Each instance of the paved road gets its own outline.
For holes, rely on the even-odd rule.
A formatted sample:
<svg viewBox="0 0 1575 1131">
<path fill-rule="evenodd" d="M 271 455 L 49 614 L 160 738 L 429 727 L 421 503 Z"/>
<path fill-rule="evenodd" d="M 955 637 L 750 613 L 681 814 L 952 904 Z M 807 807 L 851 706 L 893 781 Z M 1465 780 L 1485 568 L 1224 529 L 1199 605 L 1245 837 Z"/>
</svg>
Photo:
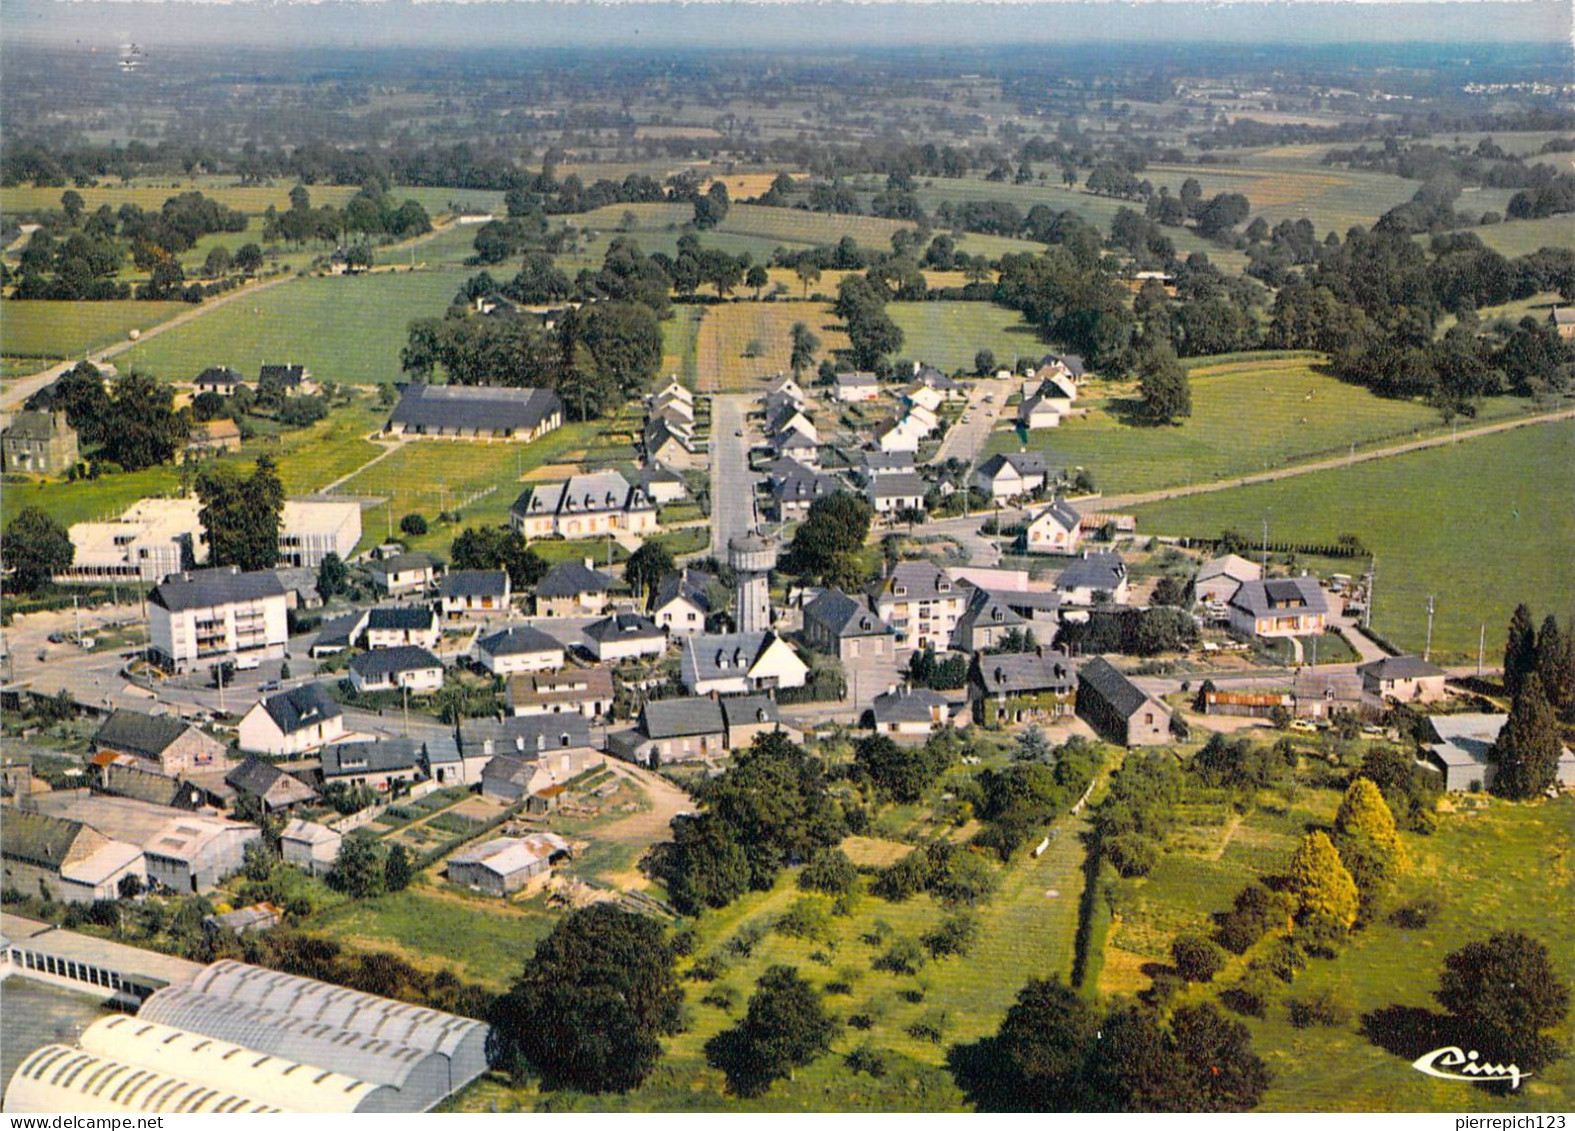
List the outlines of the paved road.
<svg viewBox="0 0 1575 1131">
<path fill-rule="evenodd" d="M 989 379 L 976 381 L 970 393 L 964 417 L 948 431 L 933 461 L 938 464 L 955 457 L 966 463 L 975 460 L 983 450 L 1013 388 L 1015 381 Z M 991 399 L 990 403 L 984 403 L 987 396 Z"/>
<path fill-rule="evenodd" d="M 1225 480 L 1169 488 L 1150 492 L 1122 495 L 1107 495 L 1101 501 L 1101 510 L 1115 511 L 1172 499 L 1214 492 L 1334 469 L 1445 445 L 1537 424 L 1575 419 L 1575 408 L 1474 427 L 1453 433 L 1357 453 L 1353 456 L 1343 456 Z"/>
<path fill-rule="evenodd" d="M 748 459 L 749 433 L 745 426 L 745 416 L 753 398 L 747 395 L 713 396 L 712 403 L 711 451 L 711 513 L 712 553 L 724 558 L 729 540 L 748 532 L 754 524 L 753 502 L 756 477 L 749 469 Z M 742 438 L 735 434 L 744 431 Z"/>
</svg>

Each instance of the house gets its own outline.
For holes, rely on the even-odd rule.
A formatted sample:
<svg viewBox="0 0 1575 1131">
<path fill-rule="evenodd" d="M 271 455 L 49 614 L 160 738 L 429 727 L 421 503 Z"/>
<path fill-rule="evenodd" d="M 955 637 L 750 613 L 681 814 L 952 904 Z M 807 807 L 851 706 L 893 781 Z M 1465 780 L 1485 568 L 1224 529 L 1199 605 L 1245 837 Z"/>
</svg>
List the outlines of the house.
<svg viewBox="0 0 1575 1131">
<path fill-rule="evenodd" d="M 694 695 L 743 693 L 805 686 L 808 668 L 789 645 L 772 631 L 698 635 L 685 638 L 679 675 L 687 690 Z"/>
<path fill-rule="evenodd" d="M 593 748 L 589 721 L 577 713 L 466 720 L 459 727 L 459 746 L 465 758 L 495 757 L 501 755 L 539 762 L 541 768 L 556 776 L 554 780 L 564 781 L 601 762 L 600 754 Z M 523 794 L 510 795 L 501 789 L 498 770 L 488 763 L 483 766 L 481 778 L 484 792 L 510 800 L 520 800 Z"/>
<path fill-rule="evenodd" d="M 867 487 L 867 494 L 870 502 L 877 514 L 893 514 L 899 512 L 914 511 L 923 512 L 925 508 L 925 496 L 928 484 L 917 472 L 899 472 L 874 476 Z"/>
<path fill-rule="evenodd" d="M 891 628 L 862 596 L 855 598 L 835 588 L 822 591 L 804 607 L 802 636 L 806 645 L 818 652 L 835 656 L 844 663 L 861 658 L 887 658 L 895 655 L 896 639 Z"/>
<path fill-rule="evenodd" d="M 686 497 L 688 493 L 687 485 L 681 475 L 670 467 L 659 462 L 655 462 L 638 473 L 637 485 L 651 501 L 659 506 L 676 502 Z"/>
<path fill-rule="evenodd" d="M 555 671 L 523 674 L 508 680 L 508 697 L 513 715 L 524 716 L 566 713 L 578 714 L 587 719 L 611 716 L 615 690 L 611 669 L 602 665 L 583 667 L 572 665 Z"/>
<path fill-rule="evenodd" d="M 842 488 L 835 478 L 805 465 L 790 457 L 783 457 L 773 462 L 768 469 L 768 479 L 772 510 L 778 521 L 787 521 L 792 518 L 805 516 L 815 501 L 836 493 Z"/>
<path fill-rule="evenodd" d="M 228 366 L 215 366 L 204 369 L 194 380 L 195 393 L 212 392 L 225 397 L 233 395 L 237 387 L 244 384 L 244 379 L 239 372 Z"/>
<path fill-rule="evenodd" d="M 450 882 L 489 894 L 504 897 L 521 890 L 531 879 L 548 871 L 552 863 L 571 854 L 568 842 L 553 833 L 537 832 L 521 837 L 501 837 L 462 849 L 450 857 L 445 871 Z"/>
<path fill-rule="evenodd" d="M 1072 403 L 1078 398 L 1078 391 L 1075 383 L 1069 376 L 1058 373 L 1051 373 L 1042 383 L 1037 393 L 1053 410 L 1063 415 L 1071 411 Z"/>
<path fill-rule="evenodd" d="M 1429 732 L 1422 744 L 1423 765 L 1441 776 L 1444 791 L 1490 790 L 1498 768 L 1492 758 L 1492 749 L 1507 719 L 1507 714 L 1481 714 L 1435 715 L 1427 719 Z M 1575 787 L 1575 754 L 1562 746 L 1555 774 L 1556 783 L 1566 789 Z"/>
<path fill-rule="evenodd" d="M 963 386 L 934 367 L 926 365 L 920 365 L 916 368 L 915 381 L 939 393 L 947 401 L 959 402 L 967 400 L 967 391 Z"/>
<path fill-rule="evenodd" d="M 766 395 L 768 402 L 773 398 L 790 400 L 800 407 L 808 403 L 808 398 L 803 389 L 791 375 L 781 375 L 769 385 Z"/>
<path fill-rule="evenodd" d="M 910 409 L 922 409 L 934 417 L 937 413 L 945 398 L 939 391 L 923 383 L 917 383 L 903 390 L 901 397 L 902 403 Z"/>
<path fill-rule="evenodd" d="M 1565 307 L 1555 306 L 1549 315 L 1549 323 L 1561 339 L 1575 339 L 1575 307 Z"/>
<path fill-rule="evenodd" d="M 661 656 L 667 649 L 667 637 L 663 630 L 646 617 L 632 613 L 618 613 L 590 625 L 584 631 L 590 652 L 601 662 L 614 662 L 646 656 Z"/>
<path fill-rule="evenodd" d="M 951 708 L 946 699 L 937 692 L 923 688 L 898 687 L 874 697 L 870 713 L 875 733 L 894 737 L 921 738 L 930 735 L 936 728 L 951 725 Z"/>
<path fill-rule="evenodd" d="M 731 696 L 720 700 L 725 731 L 726 748 L 731 751 L 748 749 L 759 735 L 782 732 L 795 742 L 802 741 L 802 732 L 783 724 L 776 701 L 766 696 Z"/>
<path fill-rule="evenodd" d="M 309 655 L 314 659 L 340 653 L 349 649 L 363 634 L 368 618 L 368 610 L 359 610 L 324 622 L 309 649 Z"/>
<path fill-rule="evenodd" d="M 1367 720 L 1375 720 L 1381 716 L 1383 706 L 1381 700 L 1364 692 L 1361 676 L 1350 670 L 1331 671 L 1326 667 L 1305 666 L 1294 674 L 1292 692 L 1293 712 L 1297 717 L 1329 719 L 1338 713 L 1350 713 Z"/>
<path fill-rule="evenodd" d="M 607 606 L 608 596 L 614 584 L 613 578 L 592 568 L 589 562 L 570 561 L 560 563 L 550 569 L 537 585 L 535 591 L 535 613 L 543 617 L 576 617 L 602 614 Z"/>
<path fill-rule="evenodd" d="M 348 666 L 349 680 L 356 692 L 362 694 L 403 689 L 417 694 L 441 689 L 444 682 L 444 668 L 441 660 L 423 647 L 399 646 L 365 653 L 352 658 Z"/>
<path fill-rule="evenodd" d="M 1036 393 L 1023 399 L 1018 406 L 1017 422 L 1020 427 L 1030 431 L 1055 428 L 1059 426 L 1062 413 L 1050 399 Z"/>
<path fill-rule="evenodd" d="M 1041 646 L 1031 653 L 977 655 L 970 674 L 969 698 L 975 703 L 983 721 L 991 726 L 1039 719 L 1055 720 L 1072 714 L 1076 684 L 1072 663 L 1064 653 Z"/>
<path fill-rule="evenodd" d="M 345 562 L 352 557 L 361 538 L 361 505 L 357 502 L 291 499 L 284 502 L 279 535 L 279 565 L 317 570 L 326 556 L 332 552 Z"/>
<path fill-rule="evenodd" d="M 676 428 L 665 418 L 657 416 L 646 419 L 642 429 L 642 453 L 647 462 L 665 462 L 682 459 L 685 454 L 694 451 L 695 446 L 692 432 Z"/>
<path fill-rule="evenodd" d="M 1007 604 L 1003 597 L 981 588 L 972 588 L 964 611 L 958 619 L 950 641 L 951 647 L 963 652 L 984 652 L 1000 647 L 1010 632 L 1027 632 L 1027 621 Z"/>
<path fill-rule="evenodd" d="M 92 743 L 95 758 L 106 754 L 130 756 L 146 767 L 169 776 L 175 776 L 216 769 L 224 765 L 225 744 L 175 716 L 155 716 L 123 709 L 114 711 L 93 736 Z"/>
<path fill-rule="evenodd" d="M 510 508 L 510 526 L 528 540 L 555 536 L 571 540 L 609 536 L 619 533 L 646 534 L 657 530 L 657 506 L 640 487 L 630 484 L 619 472 L 610 470 L 575 476 L 563 483 L 537 485 L 524 490 Z"/>
<path fill-rule="evenodd" d="M 414 646 L 429 649 L 436 648 L 443 634 L 436 613 L 429 605 L 379 607 L 368 610 L 364 632 L 366 648 L 371 650 L 404 646 Z"/>
<path fill-rule="evenodd" d="M 1195 577 L 1194 586 L 1196 600 L 1204 605 L 1225 606 L 1234 597 L 1241 584 L 1248 581 L 1259 581 L 1262 576 L 1261 565 L 1234 554 L 1226 554 L 1203 563 Z"/>
<path fill-rule="evenodd" d="M 438 590 L 441 612 L 446 619 L 452 620 L 470 616 L 485 616 L 507 610 L 511 599 L 510 577 L 505 570 L 449 570 L 439 581 Z"/>
<path fill-rule="evenodd" d="M 286 824 L 280 834 L 280 849 L 284 861 L 313 875 L 319 875 L 330 871 L 336 860 L 343 837 L 341 833 L 327 826 L 293 817 Z"/>
<path fill-rule="evenodd" d="M 277 756 L 295 756 L 313 751 L 344 736 L 345 728 L 342 710 L 321 684 L 311 683 L 267 697 L 252 707 L 243 717 L 238 727 L 238 742 L 241 750 Z"/>
<path fill-rule="evenodd" d="M 897 649 L 945 649 L 966 606 L 967 594 L 942 568 L 927 562 L 908 561 L 897 564 L 888 575 L 872 585 L 870 594 L 876 612 L 894 631 Z"/>
<path fill-rule="evenodd" d="M 712 607 L 709 590 L 715 579 L 710 575 L 700 571 L 684 568 L 677 573 L 668 575 L 663 581 L 651 605 L 652 618 L 658 626 L 675 635 L 690 635 L 704 632 Z"/>
<path fill-rule="evenodd" d="M 250 756 L 225 775 L 225 782 L 234 789 L 239 797 L 252 799 L 260 803 L 262 813 L 268 814 L 287 811 L 295 805 L 309 803 L 318 797 L 315 791 L 297 778 L 277 767 L 254 756 Z"/>
<path fill-rule="evenodd" d="M 710 698 L 687 698 L 650 701 L 643 706 L 636 729 L 619 737 L 622 741 L 615 746 L 616 751 L 628 760 L 651 767 L 718 756 L 727 750 L 726 726 L 720 701 Z"/>
<path fill-rule="evenodd" d="M 286 592 L 274 573 L 266 570 L 244 573 L 234 566 L 171 575 L 153 589 L 148 599 L 150 651 L 160 665 L 181 672 L 243 657 L 274 659 L 284 657 L 288 634 Z"/>
<path fill-rule="evenodd" d="M 838 374 L 835 380 L 835 399 L 842 403 L 861 403 L 875 400 L 879 392 L 879 384 L 874 372 L 856 371 Z"/>
<path fill-rule="evenodd" d="M 518 625 L 483 637 L 476 642 L 476 659 L 479 664 L 494 675 L 505 676 L 528 672 L 561 668 L 567 662 L 564 644 L 548 634 L 528 625 Z"/>
<path fill-rule="evenodd" d="M 1057 499 L 1027 521 L 1024 536 L 1024 550 L 1031 554 L 1074 554 L 1081 539 L 1081 516 L 1065 499 Z"/>
<path fill-rule="evenodd" d="M 1413 702 L 1424 703 L 1438 701 L 1446 696 L 1445 684 L 1447 672 L 1413 654 L 1389 657 L 1359 665 L 1356 670 L 1362 678 L 1364 691 L 1383 699 L 1409 703 Z"/>
<path fill-rule="evenodd" d="M 1045 457 L 1040 452 L 1003 453 L 991 456 L 974 471 L 974 486 L 998 501 L 1026 496 L 1044 488 L 1048 481 L 1048 471 Z"/>
<path fill-rule="evenodd" d="M 917 452 L 923 433 L 914 425 L 910 425 L 905 417 L 876 429 L 876 443 L 880 451 L 887 454 L 902 453 L 913 454 Z"/>
<path fill-rule="evenodd" d="M 774 410 L 767 413 L 763 430 L 767 435 L 775 436 L 788 431 L 799 431 L 813 441 L 818 442 L 818 432 L 812 420 L 800 404 L 784 403 Z"/>
<path fill-rule="evenodd" d="M 391 597 L 414 593 L 423 594 L 431 588 L 440 564 L 433 556 L 424 552 L 408 552 L 370 560 L 365 565 L 375 588 Z"/>
<path fill-rule="evenodd" d="M 819 443 L 812 437 L 798 429 L 787 429 L 774 435 L 770 441 L 770 447 L 778 458 L 789 458 L 807 466 L 819 465 Z"/>
<path fill-rule="evenodd" d="M 1169 742 L 1171 713 L 1165 704 L 1144 692 L 1103 657 L 1094 657 L 1083 664 L 1077 674 L 1076 713 L 1100 734 L 1121 745 L 1130 747 Z"/>
<path fill-rule="evenodd" d="M 892 473 L 911 472 L 916 468 L 912 452 L 888 452 L 866 451 L 861 454 L 860 476 L 866 482 L 876 476 Z"/>
<path fill-rule="evenodd" d="M 1268 638 L 1320 635 L 1325 629 L 1330 610 L 1324 594 L 1316 579 L 1308 577 L 1243 581 L 1227 602 L 1230 630 L 1241 635 Z"/>
<path fill-rule="evenodd" d="M 242 442 L 241 430 L 232 418 L 222 418 L 194 423 L 183 451 L 196 456 L 201 456 L 239 450 Z"/>
<path fill-rule="evenodd" d="M 344 742 L 325 747 L 321 756 L 321 773 L 324 785 L 367 786 L 379 792 L 388 792 L 395 784 L 415 782 L 420 776 L 421 743 L 409 738 L 387 738 L 382 740 Z"/>
<path fill-rule="evenodd" d="M 78 433 L 69 425 L 65 411 L 43 412 L 23 411 L 15 414 L 0 436 L 0 462 L 7 473 L 63 477 L 80 461 Z"/>
<path fill-rule="evenodd" d="M 1107 552 L 1085 552 L 1073 562 L 1057 577 L 1055 587 L 1064 604 L 1088 607 L 1097 604 L 1125 604 L 1129 595 L 1129 583 L 1125 563 L 1118 554 Z"/>
<path fill-rule="evenodd" d="M 312 393 L 317 391 L 318 386 L 312 381 L 310 371 L 306 366 L 297 364 L 262 364 L 259 371 L 258 384 L 259 390 L 268 385 L 274 386 L 287 393 Z"/>
<path fill-rule="evenodd" d="M 671 375 L 665 385 L 647 398 L 649 404 L 659 407 L 672 403 L 677 403 L 687 407 L 693 416 L 694 394 L 680 382 L 676 375 Z"/>
<path fill-rule="evenodd" d="M 286 591 L 287 609 L 310 609 L 321 608 L 324 602 L 322 596 L 317 588 L 318 580 L 318 571 L 313 569 L 289 567 L 275 567 L 273 571 Z"/>
<path fill-rule="evenodd" d="M 397 437 L 533 441 L 562 426 L 565 406 L 557 394 L 549 390 L 495 386 L 429 385 L 416 383 L 406 386 L 384 429 Z"/>
<path fill-rule="evenodd" d="M 42 888 L 51 899 L 73 904 L 118 899 L 120 883 L 129 875 L 143 881 L 146 875 L 145 855 L 139 846 L 111 838 L 81 822 L 18 808 L 7 808 L 0 824 L 0 862 L 5 890 L 37 895 Z"/>
</svg>

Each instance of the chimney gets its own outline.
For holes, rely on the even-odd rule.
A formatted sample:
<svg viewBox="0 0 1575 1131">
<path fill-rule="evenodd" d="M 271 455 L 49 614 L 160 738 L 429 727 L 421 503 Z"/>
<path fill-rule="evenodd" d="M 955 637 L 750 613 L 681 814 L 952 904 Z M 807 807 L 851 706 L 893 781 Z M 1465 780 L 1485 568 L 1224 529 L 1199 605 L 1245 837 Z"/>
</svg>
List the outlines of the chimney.
<svg viewBox="0 0 1575 1131">
<path fill-rule="evenodd" d="M 584 567 L 588 570 L 594 570 L 594 559 L 590 557 L 583 558 Z"/>
</svg>

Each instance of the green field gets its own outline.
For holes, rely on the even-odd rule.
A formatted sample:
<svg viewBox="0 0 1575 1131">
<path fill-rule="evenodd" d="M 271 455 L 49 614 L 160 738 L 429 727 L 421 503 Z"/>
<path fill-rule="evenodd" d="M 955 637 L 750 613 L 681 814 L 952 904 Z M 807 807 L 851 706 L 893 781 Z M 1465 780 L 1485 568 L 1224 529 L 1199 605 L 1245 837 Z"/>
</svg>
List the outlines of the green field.
<svg viewBox="0 0 1575 1131">
<path fill-rule="evenodd" d="M 9 301 L 0 302 L 0 352 L 9 357 L 55 358 L 75 357 L 125 340 L 132 329 L 144 330 L 193 308 L 183 302 L 147 302 L 134 300 L 102 302 Z"/>
<path fill-rule="evenodd" d="M 1253 357 L 1216 364 L 1209 358 L 1191 369 L 1193 415 L 1176 426 L 1153 427 L 1125 422 L 1139 403 L 1132 383 L 1090 383 L 1078 404 L 1091 412 L 1064 420 L 1060 427 L 1028 433 L 1027 446 L 1063 455 L 1072 465 L 1090 468 L 1100 490 L 1112 495 L 1227 478 L 1337 455 L 1386 441 L 1398 442 L 1442 429 L 1437 411 L 1419 403 L 1381 399 L 1361 388 L 1316 372 L 1317 355 Z M 1523 412 L 1525 403 L 1513 398 L 1493 398 L 1483 405 L 1484 418 Z M 1016 450 L 1022 442 L 1015 428 L 991 436 L 989 452 Z"/>
<path fill-rule="evenodd" d="M 209 365 L 229 365 L 248 375 L 267 362 L 306 363 L 319 381 L 362 384 L 400 381 L 399 356 L 410 320 L 425 316 L 441 316 L 465 279 L 461 273 L 439 271 L 294 280 L 218 309 L 129 350 L 119 362 L 122 369 L 133 366 L 171 380 L 189 380 Z"/>
<path fill-rule="evenodd" d="M 1274 1077 L 1260 1110 L 1479 1110 L 1565 1110 L 1575 1098 L 1575 1065 L 1567 1058 L 1507 1096 L 1426 1077 L 1412 1069 L 1407 1059 L 1385 1051 L 1360 1034 L 1357 1021 L 1341 1027 L 1297 1029 L 1290 1024 L 1285 1000 L 1327 988 L 1346 997 L 1357 1015 L 1394 1004 L 1436 1009 L 1432 996 L 1445 954 L 1500 929 L 1520 929 L 1547 943 L 1566 982 L 1575 977 L 1575 952 L 1564 943 L 1571 905 L 1567 868 L 1575 808 L 1568 798 L 1541 806 L 1488 802 L 1483 809 L 1441 816 L 1440 829 L 1431 837 L 1403 835 L 1414 865 L 1396 893 L 1396 901 L 1426 895 L 1437 899 L 1442 910 L 1423 930 L 1405 931 L 1382 919 L 1366 928 L 1333 960 L 1317 959 L 1271 1003 L 1264 1019 L 1243 1018 Z M 1250 878 L 1281 871 L 1307 825 L 1328 824 L 1339 798 L 1332 790 L 1302 790 L 1293 806 L 1256 809 L 1240 822 L 1226 821 L 1223 807 L 1206 817 L 1193 805 L 1182 808 L 1185 827 L 1172 837 L 1169 850 L 1146 880 L 1121 882 L 1101 983 L 1104 991 L 1134 992 L 1149 983 L 1138 967 L 1144 962 L 1167 963 L 1169 939 L 1186 930 L 1208 930 L 1210 913 L 1228 908 L 1231 898 Z M 1239 958 L 1212 987 L 1196 986 L 1183 991 L 1182 1000 L 1211 996 L 1240 976 Z"/>
<path fill-rule="evenodd" d="M 1379 558 L 1373 626 L 1401 647 L 1420 651 L 1425 639 L 1428 595 L 1435 596 L 1434 654 L 1452 662 L 1474 662 L 1481 625 L 1486 625 L 1489 662 L 1502 650 L 1504 628 L 1515 605 L 1524 600 L 1540 618 L 1551 611 L 1562 619 L 1575 611 L 1575 422 L 1535 426 L 1340 469 L 1135 508 L 1140 530 L 1158 534 L 1216 536 L 1225 528 L 1256 532 L 1267 515 L 1272 539 L 1328 542 L 1344 533 L 1356 533 Z"/>
<path fill-rule="evenodd" d="M 232 178 L 200 176 L 187 178 L 138 178 L 127 184 L 115 183 L 77 189 L 90 213 L 106 204 L 116 209 L 127 203 L 155 212 L 170 198 L 184 192 L 197 191 L 227 207 L 259 215 L 271 205 L 282 210 L 290 207 L 289 194 L 294 185 L 294 181 L 283 181 L 267 186 L 244 186 L 236 184 Z M 8 213 L 39 210 L 61 210 L 60 199 L 65 189 L 14 186 L 0 189 L 0 209 Z M 352 186 L 308 185 L 312 205 L 343 204 L 359 191 Z"/>
<path fill-rule="evenodd" d="M 904 333 L 904 344 L 898 352 L 900 356 L 933 365 L 949 373 L 959 368 L 973 371 L 975 354 L 982 349 L 992 349 L 1000 366 L 1012 366 L 1019 357 L 1038 357 L 1045 351 L 1034 330 L 1023 321 L 1019 313 L 990 303 L 970 302 L 897 302 L 888 305 L 887 311 Z"/>
<path fill-rule="evenodd" d="M 1483 244 L 1511 258 L 1531 253 L 1545 246 L 1575 250 L 1575 222 L 1566 214 L 1539 219 L 1506 221 L 1500 224 L 1467 229 L 1482 240 Z"/>
</svg>

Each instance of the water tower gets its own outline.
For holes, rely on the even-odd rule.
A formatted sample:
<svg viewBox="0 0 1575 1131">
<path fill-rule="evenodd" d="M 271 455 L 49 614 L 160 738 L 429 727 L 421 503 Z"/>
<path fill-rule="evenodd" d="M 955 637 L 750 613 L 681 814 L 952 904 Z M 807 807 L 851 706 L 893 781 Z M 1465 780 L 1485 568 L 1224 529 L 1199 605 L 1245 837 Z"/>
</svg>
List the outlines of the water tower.
<svg viewBox="0 0 1575 1131">
<path fill-rule="evenodd" d="M 735 615 L 737 632 L 762 632 L 770 629 L 772 619 L 769 592 L 769 575 L 777 561 L 776 541 L 752 532 L 730 540 L 728 546 L 728 561 L 736 576 Z"/>
</svg>

